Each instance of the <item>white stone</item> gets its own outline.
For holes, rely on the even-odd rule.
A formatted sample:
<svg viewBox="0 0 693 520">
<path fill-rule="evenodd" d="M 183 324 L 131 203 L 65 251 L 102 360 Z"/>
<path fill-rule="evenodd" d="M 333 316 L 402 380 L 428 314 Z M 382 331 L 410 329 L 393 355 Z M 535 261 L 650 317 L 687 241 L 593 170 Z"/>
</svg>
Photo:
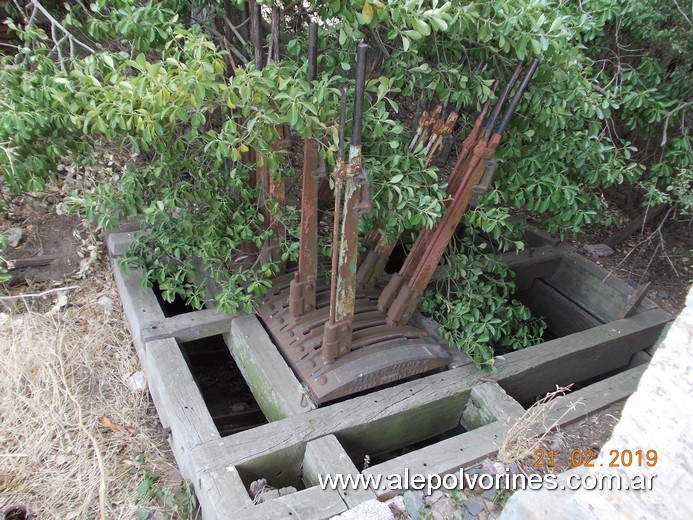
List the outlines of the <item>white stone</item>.
<svg viewBox="0 0 693 520">
<path fill-rule="evenodd" d="M 6 231 L 8 243 L 9 246 L 14 248 L 17 247 L 23 235 L 23 230 L 20 228 L 16 228 L 12 227 L 14 228 L 10 228 Z"/>
<path fill-rule="evenodd" d="M 146 377 L 143 371 L 137 371 L 128 377 L 127 382 L 128 386 L 135 392 L 142 392 L 146 390 L 147 386 Z"/>
<path fill-rule="evenodd" d="M 355 507 L 339 515 L 332 517 L 332 520 L 394 520 L 394 516 L 387 504 L 374 499 L 363 502 Z"/>
</svg>

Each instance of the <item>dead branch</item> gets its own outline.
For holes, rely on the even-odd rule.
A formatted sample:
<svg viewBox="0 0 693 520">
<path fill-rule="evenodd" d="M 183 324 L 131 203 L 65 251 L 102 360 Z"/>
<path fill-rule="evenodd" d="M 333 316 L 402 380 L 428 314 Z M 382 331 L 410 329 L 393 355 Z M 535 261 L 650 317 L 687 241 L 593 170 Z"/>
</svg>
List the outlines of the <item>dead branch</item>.
<svg viewBox="0 0 693 520">
<path fill-rule="evenodd" d="M 91 53 L 97 52 L 91 47 L 78 39 L 52 16 L 48 10 L 37 0 L 30 0 L 30 4 L 34 6 L 34 11 L 32 14 L 32 18 L 36 11 L 36 10 L 40 11 L 43 16 L 48 20 L 51 25 L 52 38 L 57 47 L 59 44 L 54 35 L 54 30 L 57 28 L 68 38 L 71 44 L 76 44 Z"/>
<path fill-rule="evenodd" d="M 665 120 L 663 132 L 662 141 L 660 146 L 663 147 L 666 145 L 668 137 L 667 134 L 670 118 L 677 112 L 690 106 L 693 104 L 693 101 L 688 101 L 683 103 L 677 107 L 668 112 Z"/>
</svg>

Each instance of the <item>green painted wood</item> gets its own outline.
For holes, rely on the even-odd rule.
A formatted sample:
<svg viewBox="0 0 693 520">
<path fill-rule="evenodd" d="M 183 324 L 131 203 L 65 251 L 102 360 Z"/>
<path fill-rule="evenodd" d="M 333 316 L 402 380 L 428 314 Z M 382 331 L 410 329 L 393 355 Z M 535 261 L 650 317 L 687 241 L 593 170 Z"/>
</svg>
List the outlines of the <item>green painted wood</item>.
<svg viewBox="0 0 693 520">
<path fill-rule="evenodd" d="M 351 475 L 355 478 L 359 471 L 334 435 L 328 435 L 307 443 L 303 463 L 303 480 L 307 486 L 319 486 L 319 475 Z M 338 492 L 350 509 L 363 502 L 377 498 L 374 491 L 362 489 L 339 489 Z"/>
<path fill-rule="evenodd" d="M 232 355 L 268 421 L 276 421 L 292 415 L 300 414 L 316 408 L 315 404 L 309 399 L 302 386 L 286 363 L 255 315 L 242 315 L 232 320 L 230 333 L 223 336 Z"/>
<path fill-rule="evenodd" d="M 615 321 L 505 355 L 503 359 L 496 362 L 497 372 L 487 376 L 498 382 L 510 396 L 521 403 L 556 389 L 556 385 L 563 386 L 573 383 L 584 381 L 626 366 L 634 354 L 654 344 L 664 326 L 672 317 L 660 308 L 639 313 L 629 318 Z"/>
</svg>

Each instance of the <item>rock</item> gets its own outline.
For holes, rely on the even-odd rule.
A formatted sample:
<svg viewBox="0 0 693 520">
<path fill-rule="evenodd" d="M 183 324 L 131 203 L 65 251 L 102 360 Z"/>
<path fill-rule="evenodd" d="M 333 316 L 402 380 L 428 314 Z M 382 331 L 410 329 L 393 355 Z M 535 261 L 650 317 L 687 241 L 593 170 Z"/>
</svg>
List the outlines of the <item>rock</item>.
<svg viewBox="0 0 693 520">
<path fill-rule="evenodd" d="M 517 463 L 513 462 L 512 462 L 507 465 L 508 471 L 511 474 L 518 474 L 520 473 L 520 469 Z"/>
<path fill-rule="evenodd" d="M 470 499 L 465 502 L 465 505 L 470 514 L 477 516 L 485 508 L 483 503 L 478 500 L 474 499 Z"/>
<path fill-rule="evenodd" d="M 419 513 L 424 507 L 423 497 L 423 493 L 419 491 L 414 492 L 408 490 L 403 494 L 404 504 L 407 512 L 412 519 L 418 519 Z"/>
<path fill-rule="evenodd" d="M 493 501 L 496 495 L 496 491 L 495 489 L 491 489 L 485 491 L 481 493 L 481 497 L 482 497 L 487 500 L 492 501 Z"/>
<path fill-rule="evenodd" d="M 669 292 L 664 290 L 656 292 L 657 296 L 657 297 L 664 300 L 669 298 Z"/>
<path fill-rule="evenodd" d="M 104 295 L 102 295 L 102 296 L 98 298 L 96 303 L 107 311 L 111 311 L 113 307 L 113 299 L 108 296 Z"/>
<path fill-rule="evenodd" d="M 168 473 L 163 480 L 167 483 L 172 484 L 176 486 L 180 485 L 184 480 L 184 479 L 180 471 L 174 466 Z"/>
<path fill-rule="evenodd" d="M 390 500 L 385 502 L 392 511 L 397 514 L 406 514 L 406 508 L 404 504 L 404 499 L 400 494 Z"/>
<path fill-rule="evenodd" d="M 337 516 L 332 517 L 332 520 L 394 520 L 394 515 L 386 503 L 381 502 L 376 499 L 372 499 L 361 503 L 349 510 Z"/>
<path fill-rule="evenodd" d="M 437 490 L 429 496 L 425 497 L 424 500 L 426 504 L 430 505 L 435 503 L 440 499 L 442 498 L 444 494 L 441 490 Z"/>
<path fill-rule="evenodd" d="M 472 468 L 465 469 L 465 474 L 471 477 L 480 473 L 481 473 L 481 469 L 478 467 L 470 467 Z"/>
<path fill-rule="evenodd" d="M 164 520 L 167 518 L 166 517 L 163 512 L 157 509 L 152 509 L 147 515 L 145 518 L 148 520 Z"/>
<path fill-rule="evenodd" d="M 143 371 L 137 371 L 128 377 L 126 382 L 131 389 L 135 392 L 142 392 L 146 390 L 147 386 L 146 377 Z"/>
<path fill-rule="evenodd" d="M 249 487 L 249 493 L 251 498 L 254 499 L 267 485 L 267 479 L 259 479 L 252 482 Z"/>
<path fill-rule="evenodd" d="M 439 520 L 452 520 L 454 519 L 459 520 L 462 516 L 460 507 L 452 497 L 446 495 L 437 501 L 431 508 L 431 513 L 434 519 Z"/>
<path fill-rule="evenodd" d="M 7 236 L 8 245 L 13 248 L 17 247 L 23 235 L 23 230 L 20 228 L 16 228 L 12 227 L 14 228 L 10 228 L 5 232 Z"/>
<path fill-rule="evenodd" d="M 584 248 L 587 252 L 591 253 L 594 257 L 604 257 L 612 255 L 614 252 L 612 248 L 605 244 L 594 244 L 592 245 L 585 245 Z"/>
</svg>

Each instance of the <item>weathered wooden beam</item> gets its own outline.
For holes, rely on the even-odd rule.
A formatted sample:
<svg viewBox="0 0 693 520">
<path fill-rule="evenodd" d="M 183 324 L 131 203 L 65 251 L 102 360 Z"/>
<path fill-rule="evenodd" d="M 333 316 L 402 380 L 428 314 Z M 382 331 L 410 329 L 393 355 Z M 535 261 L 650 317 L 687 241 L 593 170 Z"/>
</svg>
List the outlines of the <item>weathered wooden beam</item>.
<svg viewBox="0 0 693 520">
<path fill-rule="evenodd" d="M 239 509 L 252 506 L 252 501 L 235 467 L 214 470 L 200 475 L 191 481 L 194 485 L 196 496 L 203 512 L 203 520 L 225 520 L 232 518 L 230 513 Z"/>
<path fill-rule="evenodd" d="M 639 313 L 627 319 L 619 320 L 537 345 L 505 355 L 503 360 L 496 361 L 497 371 L 487 377 L 494 379 L 505 389 L 507 393 L 518 401 L 523 402 L 556 389 L 556 385 L 564 386 L 573 383 L 587 380 L 627 365 L 634 354 L 652 345 L 657 339 L 663 327 L 672 317 L 660 308 Z"/>
<path fill-rule="evenodd" d="M 608 378 L 555 399 L 541 406 L 551 407 L 541 425 L 537 424 L 531 430 L 536 436 L 546 432 L 546 426 L 556 423 L 556 426 L 564 426 L 580 420 L 630 396 L 636 390 L 641 377 L 649 365 L 645 364 L 627 370 Z"/>
<path fill-rule="evenodd" d="M 269 421 L 276 421 L 292 415 L 301 414 L 317 407 L 309 398 L 301 384 L 286 363 L 255 315 L 243 315 L 232 320 L 231 332 L 223 335 L 231 354 L 249 386 L 258 404 Z"/>
<path fill-rule="evenodd" d="M 135 237 L 142 234 L 144 232 L 136 229 L 132 231 L 118 232 L 113 232 L 108 234 L 106 240 L 107 252 L 111 258 L 116 258 L 122 256 L 130 246 Z"/>
<path fill-rule="evenodd" d="M 468 400 L 471 388 L 479 371 L 472 366 L 466 366 L 454 370 L 422 378 L 302 414 L 296 415 L 196 447 L 192 456 L 197 473 L 243 463 L 257 458 L 263 454 L 272 453 L 290 463 L 305 449 L 306 442 L 334 433 L 354 460 L 361 459 L 367 454 L 371 456 L 390 451 L 426 439 L 455 427 L 459 424 L 464 407 Z"/>
<path fill-rule="evenodd" d="M 359 471 L 334 435 L 328 435 L 307 443 L 303 464 L 303 480 L 307 486 L 319 486 L 319 475 L 345 475 L 353 475 L 355 479 Z M 365 489 L 339 489 L 338 491 L 348 507 L 352 508 L 365 501 L 376 498 L 374 491 Z"/>
<path fill-rule="evenodd" d="M 323 490 L 317 487 L 312 487 L 292 494 L 282 496 L 257 505 L 253 505 L 231 512 L 231 515 L 224 518 L 236 518 L 246 520 L 289 519 L 304 520 L 324 520 L 345 512 L 348 508 L 337 491 Z"/>
<path fill-rule="evenodd" d="M 142 273 L 136 270 L 125 275 L 115 259 L 111 263 L 114 277 L 120 296 L 128 328 L 141 361 L 144 362 L 143 350 L 144 346 L 141 333 L 143 324 L 153 321 L 162 321 L 165 316 L 152 290 L 141 286 Z"/>
<path fill-rule="evenodd" d="M 416 473 L 445 475 L 472 466 L 486 458 L 494 456 L 503 442 L 509 426 L 508 422 L 496 421 L 476 429 L 390 460 L 364 470 L 363 474 L 384 475 L 396 474 L 404 476 L 406 471 L 411 475 Z M 543 434 L 548 426 L 560 427 L 570 424 L 626 398 L 635 391 L 640 378 L 647 365 L 643 365 L 623 372 L 542 405 L 550 408 L 541 424 L 531 425 L 527 433 L 529 437 Z M 379 500 L 389 499 L 400 491 L 381 489 L 376 491 Z M 515 418 L 520 416 L 513 411 Z M 474 388 L 482 388 L 482 384 Z"/>
<path fill-rule="evenodd" d="M 155 321 L 145 323 L 141 325 L 141 337 L 144 342 L 170 337 L 174 337 L 179 342 L 187 342 L 224 333 L 228 333 L 231 329 L 231 322 L 239 314 L 233 315 L 226 314 L 210 309 L 203 309 L 170 317 Z"/>
<path fill-rule="evenodd" d="M 146 343 L 144 365 L 146 369 L 149 390 L 164 428 L 170 428 L 170 442 L 183 476 L 192 480 L 196 474 L 185 462 L 189 459 L 190 451 L 196 446 L 221 438 L 198 388 L 181 353 L 180 348 L 174 339 L 169 338 Z"/>
<path fill-rule="evenodd" d="M 532 310 L 533 315 L 543 317 L 550 331 L 557 336 L 562 337 L 594 327 L 601 325 L 601 321 L 560 293 L 541 279 L 536 279 L 528 291 L 517 297 Z"/>
<path fill-rule="evenodd" d="M 553 275 L 548 278 L 544 277 L 549 284 L 584 309 L 588 310 L 605 323 L 620 318 L 626 303 L 626 298 L 636 292 L 624 282 L 594 263 L 575 253 L 571 252 L 565 255 Z M 645 298 L 639 306 L 640 310 L 651 310 L 658 307 L 652 302 Z"/>
<path fill-rule="evenodd" d="M 564 247 L 558 246 L 545 245 L 535 248 L 530 248 L 518 253 L 508 253 L 502 256 L 502 262 L 514 271 L 515 276 L 514 279 L 517 292 L 524 291 L 530 288 L 536 279 L 549 277 L 556 270 L 567 251 Z"/>
<path fill-rule="evenodd" d="M 508 395 L 498 383 L 494 382 L 486 382 L 476 385 L 472 388 L 470 398 L 464 411 L 461 422 L 462 426 L 467 430 L 473 430 L 496 421 L 506 424 L 511 420 L 516 418 L 524 413 L 524 409 L 518 402 Z"/>
<path fill-rule="evenodd" d="M 405 474 L 444 475 L 456 472 L 461 468 L 470 467 L 483 460 L 494 455 L 498 450 L 508 426 L 497 421 L 471 431 L 450 438 L 371 467 L 362 472 L 366 475 L 400 475 L 403 479 Z M 400 490 L 386 488 L 374 490 L 380 500 L 385 500 L 401 493 Z"/>
</svg>

